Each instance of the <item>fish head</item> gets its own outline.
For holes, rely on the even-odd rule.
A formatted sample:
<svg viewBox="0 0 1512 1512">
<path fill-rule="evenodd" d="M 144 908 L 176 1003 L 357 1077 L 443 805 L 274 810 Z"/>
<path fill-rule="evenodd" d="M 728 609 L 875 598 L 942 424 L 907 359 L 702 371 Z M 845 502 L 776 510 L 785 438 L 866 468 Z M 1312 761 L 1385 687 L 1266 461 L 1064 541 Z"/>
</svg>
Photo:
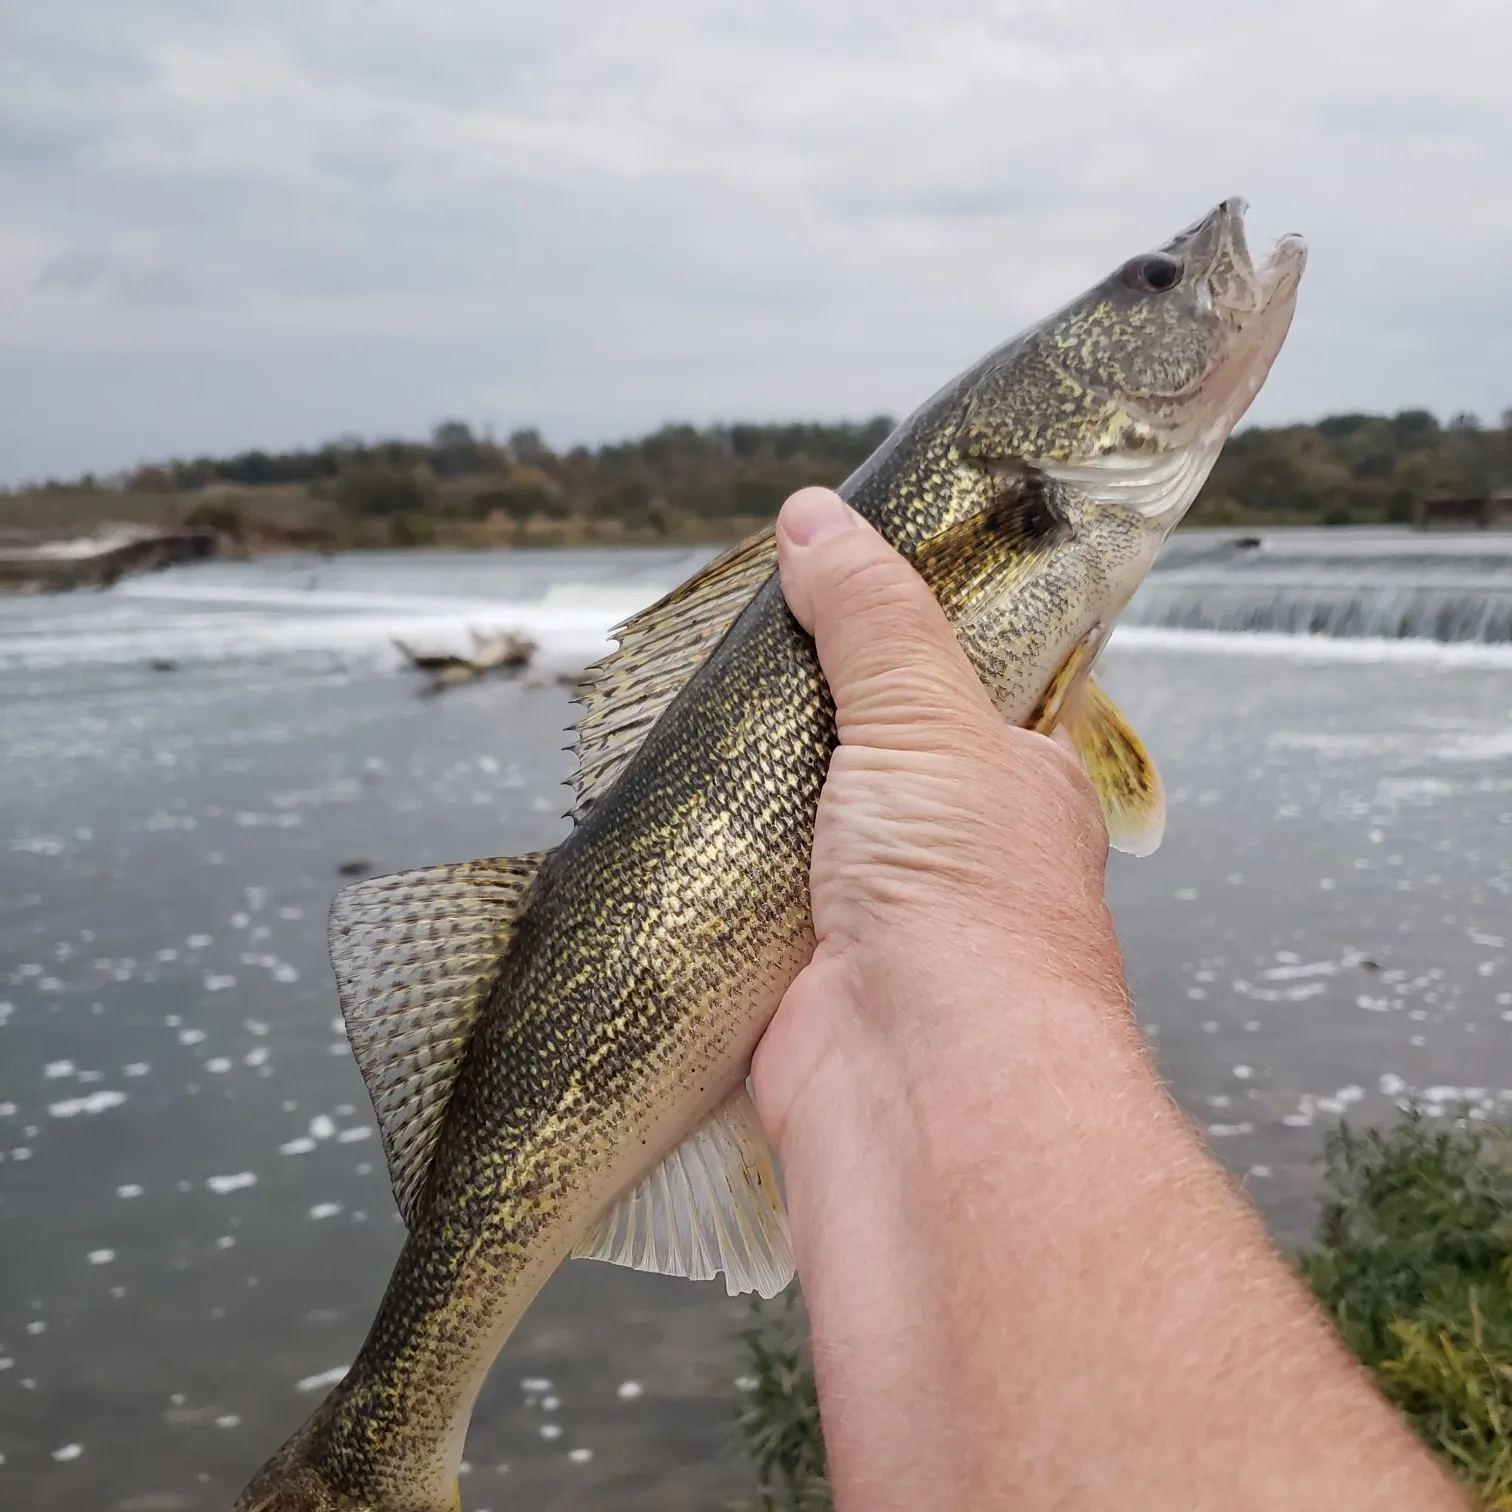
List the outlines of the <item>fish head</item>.
<svg viewBox="0 0 1512 1512">
<path fill-rule="evenodd" d="M 1178 522 L 1200 490 L 1226 438 L 1258 392 L 1288 332 L 1307 253 L 1301 237 L 1288 235 L 1258 264 L 1249 253 L 1244 230 L 1245 201 L 1234 197 L 1154 250 L 1131 258 L 1092 289 L 989 357 L 978 372 L 957 446 L 968 459 L 1027 464 L 1106 503 L 1130 508 L 1161 536 Z"/>
</svg>

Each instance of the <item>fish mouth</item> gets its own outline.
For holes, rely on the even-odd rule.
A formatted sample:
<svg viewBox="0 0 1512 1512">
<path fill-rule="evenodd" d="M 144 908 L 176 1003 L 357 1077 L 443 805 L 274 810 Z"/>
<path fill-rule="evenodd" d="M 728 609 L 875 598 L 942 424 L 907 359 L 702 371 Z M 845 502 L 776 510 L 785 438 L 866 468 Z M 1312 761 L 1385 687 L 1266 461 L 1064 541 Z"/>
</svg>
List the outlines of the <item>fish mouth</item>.
<svg viewBox="0 0 1512 1512">
<path fill-rule="evenodd" d="M 1294 296 L 1307 260 L 1304 238 L 1292 232 L 1278 239 L 1264 260 L 1257 265 L 1249 252 L 1245 223 L 1249 203 L 1238 195 L 1225 201 L 1187 233 L 1210 248 L 1205 284 L 1215 308 L 1231 320 L 1239 323 L 1267 312 L 1279 301 L 1289 303 Z"/>
<path fill-rule="evenodd" d="M 1294 232 L 1281 237 L 1258 264 L 1251 258 L 1245 231 L 1246 200 L 1234 196 L 1170 240 L 1160 251 L 1181 261 L 1192 279 L 1192 321 L 1206 328 L 1214 359 L 1202 376 L 1185 391 L 1157 405 L 1136 402 L 1123 409 L 1142 444 L 1130 451 L 1118 448 L 1092 461 L 1046 464 L 1043 470 L 1103 501 L 1135 511 L 1162 535 L 1172 529 L 1195 501 L 1230 433 L 1254 401 L 1283 345 L 1294 314 L 1296 293 L 1306 264 L 1306 243 Z"/>
<path fill-rule="evenodd" d="M 1281 236 L 1258 264 L 1250 256 L 1245 231 L 1246 201 L 1240 196 L 1222 202 L 1208 219 L 1213 231 L 1213 255 L 1203 283 L 1228 342 L 1228 350 L 1194 396 L 1190 421 L 1171 437 L 1171 455 L 1179 459 L 1180 482 L 1158 506 L 1142 511 L 1169 530 L 1195 500 L 1222 447 L 1261 389 L 1291 327 L 1299 285 L 1306 265 L 1306 241 L 1295 232 Z"/>
</svg>

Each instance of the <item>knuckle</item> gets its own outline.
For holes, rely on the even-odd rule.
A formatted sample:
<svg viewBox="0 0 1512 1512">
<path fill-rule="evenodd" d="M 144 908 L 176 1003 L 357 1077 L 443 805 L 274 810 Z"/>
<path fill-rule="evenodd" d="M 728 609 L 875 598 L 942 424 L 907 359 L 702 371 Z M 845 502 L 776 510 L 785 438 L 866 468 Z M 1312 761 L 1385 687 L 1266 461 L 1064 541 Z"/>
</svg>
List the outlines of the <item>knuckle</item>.
<svg viewBox="0 0 1512 1512">
<path fill-rule="evenodd" d="M 857 531 L 837 538 L 829 590 L 829 609 L 848 615 L 873 616 L 883 613 L 891 614 L 908 599 L 907 566 L 885 543 Z"/>
</svg>

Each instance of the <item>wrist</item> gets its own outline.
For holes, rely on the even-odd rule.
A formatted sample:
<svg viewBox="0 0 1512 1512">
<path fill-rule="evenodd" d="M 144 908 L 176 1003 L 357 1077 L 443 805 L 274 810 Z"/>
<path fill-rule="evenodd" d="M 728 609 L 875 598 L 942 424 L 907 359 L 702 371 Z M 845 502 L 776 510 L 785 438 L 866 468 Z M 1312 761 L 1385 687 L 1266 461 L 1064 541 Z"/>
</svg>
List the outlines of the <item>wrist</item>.
<svg viewBox="0 0 1512 1512">
<path fill-rule="evenodd" d="M 1132 1080 L 1165 1101 L 1131 1014 L 1117 945 L 1098 963 L 1089 952 L 1074 972 L 1024 938 L 941 931 L 927 941 L 906 936 L 872 948 L 853 947 L 823 959 L 813 989 L 784 1004 L 758 1060 L 758 1100 L 784 1166 L 790 1170 L 809 1160 L 830 1171 L 836 1141 L 874 1144 L 908 1136 L 912 1159 L 930 1163 L 968 1155 L 979 1128 L 1001 1128 L 1004 1111 L 1039 1135 L 1072 1114 L 1058 1088 L 1128 1088 Z"/>
</svg>

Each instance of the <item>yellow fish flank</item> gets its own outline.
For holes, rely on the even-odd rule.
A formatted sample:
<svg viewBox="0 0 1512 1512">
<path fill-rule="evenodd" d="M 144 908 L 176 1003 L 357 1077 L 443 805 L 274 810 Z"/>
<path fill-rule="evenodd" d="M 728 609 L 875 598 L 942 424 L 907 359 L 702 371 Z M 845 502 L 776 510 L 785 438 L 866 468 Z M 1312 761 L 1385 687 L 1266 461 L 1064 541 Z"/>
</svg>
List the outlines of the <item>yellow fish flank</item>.
<svg viewBox="0 0 1512 1512">
<path fill-rule="evenodd" d="M 372 1098 L 407 1239 L 368 1337 L 344 1381 L 251 1481 L 235 1512 L 450 1512 L 470 1412 L 492 1361 L 542 1284 L 572 1254 L 776 1294 L 794 1269 L 780 1189 L 745 1086 L 754 1047 L 813 945 L 807 890 L 814 815 L 835 741 L 833 709 L 810 641 L 785 608 L 770 530 L 735 548 L 626 626 L 583 694 L 574 829 L 553 852 L 432 868 L 360 883 L 339 894 L 331 915 L 331 949 L 350 1041 Z M 1154 765 L 1089 672 L 1109 632 L 1267 374 L 1289 327 L 1305 251 L 1293 236 L 1256 267 L 1244 243 L 1242 201 L 1231 201 L 976 364 L 907 419 L 840 491 L 926 578 L 1006 720 L 1071 735 L 1100 791 L 1114 844 L 1144 854 L 1159 842 L 1165 807 Z"/>
</svg>

